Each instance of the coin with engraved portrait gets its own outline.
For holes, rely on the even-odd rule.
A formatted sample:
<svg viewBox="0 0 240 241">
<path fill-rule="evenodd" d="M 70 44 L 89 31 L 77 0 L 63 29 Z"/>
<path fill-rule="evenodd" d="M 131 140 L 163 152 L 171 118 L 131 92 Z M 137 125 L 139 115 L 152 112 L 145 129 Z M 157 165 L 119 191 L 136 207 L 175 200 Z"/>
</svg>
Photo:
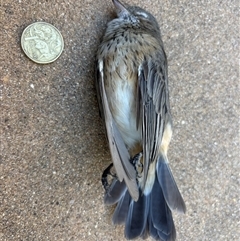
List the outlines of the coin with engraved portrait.
<svg viewBox="0 0 240 241">
<path fill-rule="evenodd" d="M 21 45 L 23 50 L 28 57 L 32 60 L 37 63 L 45 64 L 50 63 L 56 60 L 60 56 L 62 52 L 64 47 L 64 43 L 63 38 L 59 30 L 52 25 L 48 23 L 44 22 L 36 22 L 26 27 L 22 34 L 21 41 Z"/>
</svg>

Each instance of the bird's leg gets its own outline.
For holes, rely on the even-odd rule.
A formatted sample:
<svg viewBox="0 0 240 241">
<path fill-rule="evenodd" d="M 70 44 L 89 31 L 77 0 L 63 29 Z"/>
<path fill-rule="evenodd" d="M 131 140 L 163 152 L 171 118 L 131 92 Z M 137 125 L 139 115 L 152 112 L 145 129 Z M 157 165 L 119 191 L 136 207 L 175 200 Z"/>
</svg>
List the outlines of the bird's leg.
<svg viewBox="0 0 240 241">
<path fill-rule="evenodd" d="M 112 182 L 112 179 L 117 178 L 117 176 L 112 162 L 103 172 L 101 180 L 102 180 L 102 184 L 106 192 L 108 190 Z M 143 165 L 141 161 L 142 157 L 142 152 L 140 152 L 130 159 L 130 161 L 134 167 L 137 173 L 137 177 L 140 178 L 142 177 L 143 167 Z"/>
<path fill-rule="evenodd" d="M 117 178 L 117 176 L 114 170 L 114 167 L 112 162 L 104 171 L 102 175 L 102 184 L 105 190 L 106 191 L 107 191 L 111 184 L 112 183 L 108 183 L 114 178 Z"/>
<path fill-rule="evenodd" d="M 137 177 L 140 178 L 142 177 L 143 167 L 143 163 L 141 162 L 142 156 L 142 152 L 139 152 L 139 153 L 135 155 L 135 156 L 130 159 L 130 161 L 133 165 L 134 166 L 137 173 Z"/>
</svg>

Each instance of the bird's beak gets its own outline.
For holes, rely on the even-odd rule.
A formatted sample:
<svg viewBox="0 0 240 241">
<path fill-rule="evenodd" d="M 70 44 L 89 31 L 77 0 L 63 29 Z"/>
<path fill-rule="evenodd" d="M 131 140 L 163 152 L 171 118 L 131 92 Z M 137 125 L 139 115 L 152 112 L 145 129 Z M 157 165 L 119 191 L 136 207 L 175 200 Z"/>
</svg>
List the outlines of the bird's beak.
<svg viewBox="0 0 240 241">
<path fill-rule="evenodd" d="M 119 17 L 129 15 L 131 14 L 129 12 L 123 4 L 117 0 L 112 0 L 113 3 L 116 9 L 116 12 L 118 16 Z"/>
</svg>

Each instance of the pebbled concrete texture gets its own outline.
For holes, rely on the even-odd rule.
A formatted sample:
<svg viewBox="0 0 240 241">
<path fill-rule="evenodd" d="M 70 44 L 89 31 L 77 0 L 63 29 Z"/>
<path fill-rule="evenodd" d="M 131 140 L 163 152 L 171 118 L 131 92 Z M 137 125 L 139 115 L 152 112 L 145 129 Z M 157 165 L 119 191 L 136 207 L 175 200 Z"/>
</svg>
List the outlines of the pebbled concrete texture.
<svg viewBox="0 0 240 241">
<path fill-rule="evenodd" d="M 124 231 L 122 226 L 114 227 L 111 223 L 112 208 L 105 207 L 102 200 L 104 191 L 101 185 L 101 173 L 111 160 L 101 121 L 99 117 L 94 82 L 94 56 L 107 22 L 113 15 L 113 7 L 111 1 L 37 0 L 5 0 L 0 3 L 1 44 L 0 49 L 1 102 L 0 189 L 0 241 L 24 240 L 119 241 L 124 240 Z M 237 1 L 202 0 L 184 1 L 173 0 L 167 1 L 153 1 L 127 0 L 129 4 L 141 6 L 154 14 L 160 24 L 169 64 L 170 95 L 174 126 L 174 133 L 169 152 L 170 165 L 187 205 L 187 215 L 174 214 L 178 241 L 213 241 L 238 240 L 240 235 L 239 222 L 239 64 L 239 14 Z M 25 27 L 36 21 L 46 21 L 57 27 L 62 34 L 65 42 L 65 49 L 60 58 L 51 64 L 44 65 L 36 64 L 27 58 L 20 47 L 20 36 Z"/>
</svg>

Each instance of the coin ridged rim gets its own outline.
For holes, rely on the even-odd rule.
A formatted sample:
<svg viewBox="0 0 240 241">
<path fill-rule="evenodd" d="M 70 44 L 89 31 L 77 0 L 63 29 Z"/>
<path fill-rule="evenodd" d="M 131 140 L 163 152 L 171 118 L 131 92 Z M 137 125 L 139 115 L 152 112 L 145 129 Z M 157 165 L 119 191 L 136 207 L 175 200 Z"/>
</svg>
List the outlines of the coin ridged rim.
<svg viewBox="0 0 240 241">
<path fill-rule="evenodd" d="M 64 42 L 63 37 L 59 30 L 54 26 L 51 24 L 46 22 L 38 21 L 39 22 L 35 22 L 27 26 L 23 31 L 21 37 L 21 45 L 22 49 L 28 58 L 32 60 L 33 62 L 41 64 L 46 64 L 54 62 L 55 60 L 59 58 L 63 51 L 64 47 Z M 36 60 L 29 55 L 28 53 L 25 49 L 24 44 L 25 41 L 24 36 L 28 29 L 29 29 L 33 26 L 38 24 L 40 24 L 49 26 L 49 27 L 54 29 L 58 34 L 60 38 L 61 44 L 61 48 L 58 55 L 52 59 L 47 61 L 40 61 Z"/>
</svg>

